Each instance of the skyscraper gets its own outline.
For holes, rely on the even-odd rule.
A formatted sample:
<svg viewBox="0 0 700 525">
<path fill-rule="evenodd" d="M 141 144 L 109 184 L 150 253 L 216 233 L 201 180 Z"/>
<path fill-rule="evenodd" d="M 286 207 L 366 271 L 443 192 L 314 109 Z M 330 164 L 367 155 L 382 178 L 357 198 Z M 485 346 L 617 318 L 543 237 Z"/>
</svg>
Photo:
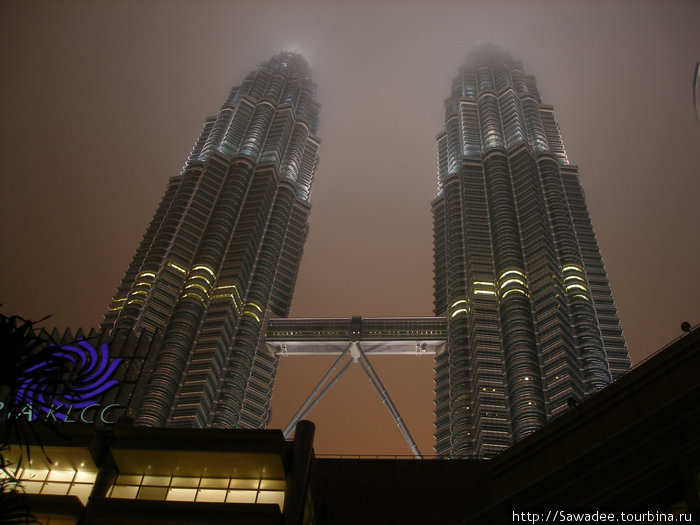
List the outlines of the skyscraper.
<svg viewBox="0 0 700 525">
<path fill-rule="evenodd" d="M 542 103 L 533 76 L 525 74 L 521 64 L 490 45 L 478 48 L 459 72 L 445 105 L 445 129 L 438 136 L 438 196 L 433 202 L 434 230 L 435 314 L 448 317 L 448 345 L 436 357 L 436 453 L 449 456 L 491 456 L 530 433 L 567 408 L 570 403 L 606 385 L 629 369 L 630 361 L 597 242 L 590 221 L 576 167 L 568 161 L 552 108 Z"/>
<path fill-rule="evenodd" d="M 319 108 L 307 63 L 296 53 L 281 53 L 247 76 L 241 85 L 233 88 L 216 117 L 208 118 L 182 172 L 169 180 L 166 192 L 115 294 L 100 329 L 115 340 L 137 339 L 152 347 L 147 352 L 137 351 L 145 372 L 134 380 L 139 405 L 130 411 L 137 425 L 186 427 L 263 428 L 269 416 L 270 396 L 278 359 L 268 351 L 262 340 L 267 317 L 287 315 L 308 229 L 309 196 L 318 158 L 319 141 L 316 136 Z"/>
</svg>

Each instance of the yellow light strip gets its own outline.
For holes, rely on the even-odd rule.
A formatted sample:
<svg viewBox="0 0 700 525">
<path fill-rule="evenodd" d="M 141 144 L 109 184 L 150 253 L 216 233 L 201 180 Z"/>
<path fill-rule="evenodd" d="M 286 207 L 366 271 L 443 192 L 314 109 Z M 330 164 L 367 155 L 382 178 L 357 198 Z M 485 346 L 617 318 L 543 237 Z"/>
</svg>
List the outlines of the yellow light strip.
<svg viewBox="0 0 700 525">
<path fill-rule="evenodd" d="M 196 288 L 202 290 L 207 296 L 209 292 L 207 289 L 201 285 L 196 283 L 190 283 L 192 284 L 188 284 L 184 289 L 192 288 Z"/>
<path fill-rule="evenodd" d="M 496 285 L 492 282 L 482 281 L 474 281 L 474 285 L 476 286 L 480 285 L 493 287 Z"/>
<path fill-rule="evenodd" d="M 154 273 L 150 272 L 143 272 L 139 274 L 138 273 L 138 277 L 146 277 L 151 276 L 149 277 L 155 278 L 156 276 Z"/>
<path fill-rule="evenodd" d="M 491 295 L 495 296 L 496 294 L 496 292 L 495 291 L 487 290 L 480 290 L 476 289 L 478 290 L 474 290 L 474 294 L 477 295 Z"/>
<path fill-rule="evenodd" d="M 580 289 L 584 291 L 588 291 L 587 288 L 581 285 L 577 284 L 571 284 L 566 286 L 566 290 L 568 291 L 575 288 Z"/>
<path fill-rule="evenodd" d="M 499 280 L 503 279 L 506 275 L 512 274 L 516 274 L 521 276 L 526 279 L 526 275 L 522 272 L 518 270 L 512 270 L 508 270 L 504 272 L 499 276 Z"/>
<path fill-rule="evenodd" d="M 210 268 L 204 265 L 196 265 L 198 266 L 194 266 L 191 271 L 195 271 L 201 269 L 206 271 L 211 274 L 212 278 L 216 278 L 214 271 Z"/>
<path fill-rule="evenodd" d="M 569 265 L 562 268 L 562 272 L 567 272 L 565 271 L 572 270 L 577 271 L 581 273 L 583 273 L 583 269 L 575 265 Z"/>
<path fill-rule="evenodd" d="M 188 278 L 188 282 L 189 281 L 196 279 L 199 279 L 205 282 L 210 286 L 211 286 L 211 281 L 206 277 L 202 275 L 192 275 Z"/>
<path fill-rule="evenodd" d="M 246 306 L 252 306 L 255 308 L 262 314 L 263 312 L 262 308 L 258 305 L 252 302 L 248 302 L 250 303 L 246 303 Z"/>
<path fill-rule="evenodd" d="M 522 294 L 527 297 L 529 297 L 529 295 L 525 292 L 522 290 L 514 288 L 507 291 L 501 295 L 501 299 L 503 299 L 509 294 L 512 292 L 517 292 Z"/>
<path fill-rule="evenodd" d="M 261 320 L 255 313 L 248 310 L 245 310 L 242 314 L 242 316 L 249 316 L 254 317 L 260 324 Z"/>
<path fill-rule="evenodd" d="M 468 302 L 464 299 L 462 299 L 455 301 L 451 306 L 450 308 L 453 308 L 459 304 L 463 303 L 465 304 Z"/>
<path fill-rule="evenodd" d="M 467 313 L 467 309 L 463 308 L 461 308 L 452 313 L 451 318 L 453 318 L 459 314 L 460 313 Z"/>
<path fill-rule="evenodd" d="M 175 263 L 169 262 L 168 265 L 169 266 L 182 273 L 186 273 L 186 270 Z"/>
<path fill-rule="evenodd" d="M 591 300 L 582 294 L 576 294 L 572 297 L 577 297 L 582 298 L 587 301 L 590 302 L 590 301 Z"/>
<path fill-rule="evenodd" d="M 231 299 L 235 309 L 241 315 L 241 300 L 239 292 L 237 287 L 234 283 L 230 285 L 224 285 L 218 286 L 212 291 L 216 294 L 211 297 L 216 299 L 226 298 Z M 247 303 L 250 305 L 254 306 L 262 313 L 261 308 L 253 303 Z M 215 293 L 218 292 L 223 292 L 225 293 Z M 233 293 L 230 293 L 231 289 Z"/>
<path fill-rule="evenodd" d="M 187 292 L 181 296 L 181 300 L 187 297 L 194 297 L 199 300 L 202 304 L 206 304 L 203 298 L 198 294 L 194 292 Z"/>
<path fill-rule="evenodd" d="M 571 280 L 578 280 L 584 282 L 586 281 L 582 277 L 575 275 L 569 275 L 571 276 L 566 276 L 564 279 L 564 281 Z"/>
<path fill-rule="evenodd" d="M 514 282 L 519 284 L 527 288 L 527 284 L 520 279 L 516 278 L 512 278 L 505 281 L 500 285 L 500 289 L 502 289 L 509 284 Z"/>
</svg>

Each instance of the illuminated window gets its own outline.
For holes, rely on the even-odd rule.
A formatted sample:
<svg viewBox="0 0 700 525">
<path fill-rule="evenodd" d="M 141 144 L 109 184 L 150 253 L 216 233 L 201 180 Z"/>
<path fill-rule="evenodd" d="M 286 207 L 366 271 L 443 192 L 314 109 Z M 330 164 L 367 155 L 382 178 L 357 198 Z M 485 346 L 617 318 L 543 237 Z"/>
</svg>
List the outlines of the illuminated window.
<svg viewBox="0 0 700 525">
<path fill-rule="evenodd" d="M 131 499 L 204 502 L 251 503 L 277 503 L 281 510 L 284 504 L 286 481 L 275 479 L 241 478 L 219 478 L 163 476 L 120 475 L 115 484 L 108 493 L 107 497 L 114 498 Z"/>
<path fill-rule="evenodd" d="M 67 495 L 72 495 L 77 497 L 85 506 L 92 490 L 97 473 L 77 470 L 50 470 L 44 469 L 22 468 L 15 476 L 21 481 L 25 493 L 32 494 Z M 7 477 L 7 475 L 0 471 L 0 477 Z"/>
</svg>

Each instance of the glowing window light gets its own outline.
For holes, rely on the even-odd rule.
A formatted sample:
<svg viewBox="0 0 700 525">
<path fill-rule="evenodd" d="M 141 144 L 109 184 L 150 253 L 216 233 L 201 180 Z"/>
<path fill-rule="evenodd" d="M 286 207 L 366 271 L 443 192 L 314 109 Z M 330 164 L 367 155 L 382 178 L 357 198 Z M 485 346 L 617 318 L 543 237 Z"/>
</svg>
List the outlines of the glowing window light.
<svg viewBox="0 0 700 525">
<path fill-rule="evenodd" d="M 238 311 L 238 305 L 236 299 L 233 294 L 227 294 L 223 293 L 225 294 L 216 294 L 211 297 L 214 299 L 230 299 Z"/>
<path fill-rule="evenodd" d="M 198 293 L 192 292 L 187 292 L 181 296 L 181 300 L 182 299 L 189 297 L 193 297 L 200 301 L 202 304 L 206 305 L 205 301 L 204 300 Z"/>
<path fill-rule="evenodd" d="M 39 470 L 28 468 L 30 469 L 22 469 L 17 476 L 22 482 L 24 493 L 34 494 L 74 495 L 85 505 L 87 504 L 89 495 L 96 477 L 96 472 L 90 472 L 70 470 L 66 471 L 50 470 Z M 6 475 L 0 472 L 0 479 L 6 478 Z"/>
<path fill-rule="evenodd" d="M 225 499 L 228 492 L 224 489 L 211 489 L 199 488 L 196 501 L 201 502 L 217 502 L 221 503 L 225 502 Z"/>
<path fill-rule="evenodd" d="M 216 278 L 214 271 L 210 268 L 208 266 L 202 265 L 198 265 L 193 267 L 191 271 L 202 270 L 204 270 L 211 274 L 212 278 Z"/>
<path fill-rule="evenodd" d="M 567 265 L 562 268 L 562 272 L 565 272 L 569 270 L 577 271 L 581 273 L 583 273 L 583 269 L 578 266 L 574 265 Z"/>
<path fill-rule="evenodd" d="M 463 303 L 465 304 L 468 302 L 464 299 L 462 299 L 455 301 L 451 306 L 450 308 L 453 308 L 458 305 Z"/>
<path fill-rule="evenodd" d="M 285 493 L 282 491 L 259 491 L 256 503 L 277 503 L 281 510 L 284 504 Z"/>
<path fill-rule="evenodd" d="M 586 287 L 578 284 L 570 284 L 566 286 L 566 290 L 568 291 L 572 289 L 580 289 L 584 291 L 588 291 Z"/>
<path fill-rule="evenodd" d="M 150 288 L 152 287 L 152 283 L 145 281 L 140 281 L 134 284 L 135 287 L 144 286 Z"/>
<path fill-rule="evenodd" d="M 581 298 L 589 302 L 590 302 L 590 299 L 584 295 L 580 294 L 576 294 L 572 297 L 579 298 Z"/>
<path fill-rule="evenodd" d="M 197 275 L 191 276 L 193 275 L 189 276 L 187 282 L 190 283 L 194 280 L 196 279 L 200 279 L 203 281 L 210 287 L 213 286 L 211 282 L 207 277 L 199 275 Z"/>
<path fill-rule="evenodd" d="M 212 283 L 209 278 L 205 276 L 201 275 L 191 275 L 188 279 L 188 281 L 191 281 L 197 279 L 201 280 L 208 284 L 210 287 Z"/>
<path fill-rule="evenodd" d="M 501 299 L 503 299 L 510 294 L 514 292 L 520 293 L 521 294 L 527 297 L 529 297 L 529 295 L 525 292 L 522 290 L 515 288 L 510 290 L 509 290 L 504 293 L 501 295 Z"/>
<path fill-rule="evenodd" d="M 230 297 L 238 311 L 241 302 L 240 294 L 236 285 L 232 284 L 233 285 L 224 285 L 218 286 L 214 288 L 213 292 L 220 292 L 213 296 L 219 298 Z"/>
<path fill-rule="evenodd" d="M 113 305 L 109 307 L 110 312 L 111 311 L 116 311 L 121 310 L 124 306 L 125 302 L 129 298 L 118 298 L 120 299 L 116 299 L 113 301 Z"/>
<path fill-rule="evenodd" d="M 569 275 L 571 276 L 566 276 L 564 279 L 564 281 L 571 280 L 576 280 L 580 281 L 585 282 L 585 279 L 580 276 L 574 275 Z"/>
<path fill-rule="evenodd" d="M 186 271 L 185 269 L 174 263 L 170 262 L 169 261 L 168 266 L 184 274 Z"/>
<path fill-rule="evenodd" d="M 137 298 L 133 298 L 126 302 L 127 305 L 132 304 L 142 304 L 145 302 L 141 299 Z"/>
<path fill-rule="evenodd" d="M 459 314 L 460 313 L 467 313 L 467 311 L 465 308 L 461 308 L 452 313 L 451 318 L 453 318 Z"/>
<path fill-rule="evenodd" d="M 194 288 L 198 289 L 202 291 L 206 294 L 208 295 L 208 290 L 203 286 L 197 283 L 192 283 L 185 286 L 184 290 L 185 289 Z"/>
<path fill-rule="evenodd" d="M 230 490 L 228 492 L 226 502 L 229 503 L 255 503 L 257 494 L 258 494 L 257 490 Z"/>
<path fill-rule="evenodd" d="M 473 291 L 475 295 L 490 295 L 495 296 L 496 294 L 496 292 L 491 290 L 481 290 L 477 289 Z"/>
<path fill-rule="evenodd" d="M 258 305 L 252 302 L 248 302 L 250 303 L 246 303 L 246 306 L 251 306 L 255 308 L 261 313 L 263 313 L 263 312 L 262 308 Z"/>
<path fill-rule="evenodd" d="M 250 310 L 245 310 L 242 314 L 242 316 L 250 316 L 254 318 L 259 322 L 261 322 L 261 320 L 258 315 L 253 312 L 249 311 Z"/>
<path fill-rule="evenodd" d="M 150 272 L 143 272 L 139 274 L 138 277 L 150 277 L 155 278 L 156 276 L 154 273 Z"/>
<path fill-rule="evenodd" d="M 496 285 L 492 282 L 482 281 L 474 281 L 474 285 L 477 286 L 488 286 L 493 287 Z"/>
<path fill-rule="evenodd" d="M 512 269 L 514 270 L 508 270 L 504 272 L 499 276 L 499 280 L 503 279 L 506 276 L 510 274 L 516 274 L 521 276 L 526 279 L 526 275 L 522 272 L 518 270 Z"/>
<path fill-rule="evenodd" d="M 502 289 L 506 286 L 511 283 L 517 283 L 521 285 L 526 287 L 527 286 L 525 282 L 520 279 L 516 278 L 512 278 L 505 281 L 500 285 L 500 289 Z"/>
<path fill-rule="evenodd" d="M 197 494 L 197 488 L 174 488 L 170 487 L 166 496 L 166 501 L 194 501 Z"/>
</svg>

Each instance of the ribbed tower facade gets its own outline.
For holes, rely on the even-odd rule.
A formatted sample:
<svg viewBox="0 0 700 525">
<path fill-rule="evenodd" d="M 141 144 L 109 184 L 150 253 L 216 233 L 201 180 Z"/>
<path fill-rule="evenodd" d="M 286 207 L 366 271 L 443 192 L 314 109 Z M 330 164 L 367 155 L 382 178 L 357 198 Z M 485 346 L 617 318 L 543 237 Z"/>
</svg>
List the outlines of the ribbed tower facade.
<svg viewBox="0 0 700 525">
<path fill-rule="evenodd" d="M 138 404 L 129 411 L 136 425 L 187 427 L 258 428 L 266 424 L 277 361 L 262 342 L 266 318 L 287 316 L 308 228 L 309 196 L 318 160 L 319 141 L 316 135 L 319 109 L 308 66 L 300 55 L 282 52 L 247 76 L 239 86 L 234 87 L 216 117 L 208 118 L 181 174 L 170 179 L 165 194 L 112 301 L 100 329 L 116 340 L 130 338 L 158 340 L 157 349 L 145 351 L 142 377 L 136 381 Z"/>
<path fill-rule="evenodd" d="M 452 91 L 445 103 L 445 130 L 438 135 L 438 196 L 432 203 L 434 227 L 435 314 L 448 318 L 448 344 L 436 357 L 436 453 L 445 456 L 492 456 L 530 433 L 567 408 L 568 404 L 606 385 L 629 369 L 630 361 L 606 273 L 587 210 L 577 168 L 568 161 L 552 108 L 541 102 L 534 77 L 524 73 L 522 65 L 492 46 L 477 48 L 452 84 Z"/>
</svg>

